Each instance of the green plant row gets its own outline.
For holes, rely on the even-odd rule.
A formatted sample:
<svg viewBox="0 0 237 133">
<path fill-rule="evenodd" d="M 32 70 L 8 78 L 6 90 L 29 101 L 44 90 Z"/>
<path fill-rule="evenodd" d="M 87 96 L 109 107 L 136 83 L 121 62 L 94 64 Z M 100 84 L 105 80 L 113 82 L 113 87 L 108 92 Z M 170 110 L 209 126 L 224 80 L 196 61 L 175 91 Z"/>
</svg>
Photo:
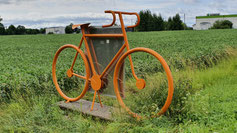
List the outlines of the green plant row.
<svg viewBox="0 0 237 133">
<path fill-rule="evenodd" d="M 237 17 L 237 15 L 235 14 L 232 15 L 225 15 L 211 16 L 196 16 L 196 19 L 211 18 L 222 18 L 233 17 Z"/>
<path fill-rule="evenodd" d="M 70 43 L 77 45 L 80 39 L 80 35 L 23 35 L 21 36 L 1 36 L 0 39 L 0 80 L 0 100 L 7 100 L 11 95 L 11 91 L 17 88 L 24 93 L 24 88 L 30 88 L 39 95 L 47 88 L 43 84 L 52 84 L 51 71 L 53 58 L 55 53 L 60 46 Z M 146 47 L 154 50 L 163 56 L 173 71 L 177 71 L 189 66 L 191 66 L 198 69 L 212 66 L 218 62 L 218 60 L 231 56 L 232 52 L 230 49 L 237 47 L 237 30 L 212 30 L 208 31 L 176 31 L 154 32 L 140 32 L 128 33 L 129 42 L 132 48 L 137 47 Z M 134 65 L 139 67 L 142 63 L 140 62 L 146 61 L 147 63 L 142 65 L 142 69 L 138 69 L 135 71 L 140 71 L 146 73 L 153 73 L 163 71 L 159 67 L 153 66 L 154 62 L 153 58 L 149 59 L 145 56 L 133 56 Z M 52 86 L 51 91 L 55 92 Z M 69 58 L 72 55 L 68 55 Z M 130 76 L 128 72 L 127 76 Z"/>
</svg>

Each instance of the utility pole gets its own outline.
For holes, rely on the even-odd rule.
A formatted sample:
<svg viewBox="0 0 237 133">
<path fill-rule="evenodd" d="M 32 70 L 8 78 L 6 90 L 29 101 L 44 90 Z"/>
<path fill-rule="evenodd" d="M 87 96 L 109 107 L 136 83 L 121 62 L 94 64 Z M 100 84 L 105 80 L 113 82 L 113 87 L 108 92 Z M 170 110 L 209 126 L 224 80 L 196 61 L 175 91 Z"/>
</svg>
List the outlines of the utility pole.
<svg viewBox="0 0 237 133">
<path fill-rule="evenodd" d="M 185 12 L 184 14 L 184 24 L 185 22 Z"/>
<path fill-rule="evenodd" d="M 185 22 L 185 12 L 184 15 L 184 25 L 186 25 Z M 184 30 L 186 30 L 185 27 Z"/>
</svg>

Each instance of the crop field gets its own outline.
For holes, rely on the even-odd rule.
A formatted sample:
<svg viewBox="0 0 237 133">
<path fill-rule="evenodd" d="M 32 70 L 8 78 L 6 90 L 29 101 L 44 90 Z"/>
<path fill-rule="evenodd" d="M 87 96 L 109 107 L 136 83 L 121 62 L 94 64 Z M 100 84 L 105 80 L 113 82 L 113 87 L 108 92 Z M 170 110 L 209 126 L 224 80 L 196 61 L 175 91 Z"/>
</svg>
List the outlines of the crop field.
<svg viewBox="0 0 237 133">
<path fill-rule="evenodd" d="M 237 97 L 233 94 L 237 94 L 237 30 L 209 30 L 205 31 L 175 31 L 153 32 L 138 32 L 128 33 L 128 39 L 130 44 L 130 48 L 141 47 L 151 48 L 160 54 L 167 62 L 171 69 L 174 80 L 175 89 L 172 104 L 164 116 L 147 120 L 139 121 L 129 117 L 116 116 L 114 121 L 106 121 L 69 111 L 63 111 L 54 104 L 62 99 L 58 94 L 52 82 L 52 63 L 55 53 L 59 47 L 65 44 L 71 44 L 78 45 L 81 36 L 80 34 L 60 35 L 29 35 L 7 36 L 0 36 L 0 132 L 12 132 L 16 131 L 21 132 L 97 132 L 220 132 L 237 132 Z M 166 98 L 161 92 L 154 93 L 154 90 L 167 88 L 162 69 L 154 63 L 154 58 L 149 58 L 141 54 L 133 56 L 133 61 L 137 72 L 146 74 L 145 78 L 153 83 L 147 86 L 151 88 L 141 96 L 134 98 L 147 102 L 143 103 L 136 102 L 130 107 L 135 107 L 143 113 L 156 107 L 155 103 L 159 102 Z M 126 73 L 126 86 L 133 89 L 131 74 Z M 161 99 L 156 101 L 155 99 Z"/>
</svg>

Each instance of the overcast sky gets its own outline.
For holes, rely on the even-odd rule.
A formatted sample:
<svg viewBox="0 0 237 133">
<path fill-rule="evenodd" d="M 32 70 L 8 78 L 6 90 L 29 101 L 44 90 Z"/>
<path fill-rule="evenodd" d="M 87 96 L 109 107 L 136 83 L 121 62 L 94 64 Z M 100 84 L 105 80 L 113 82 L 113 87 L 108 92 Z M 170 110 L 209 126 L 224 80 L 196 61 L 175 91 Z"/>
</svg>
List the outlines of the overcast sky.
<svg viewBox="0 0 237 133">
<path fill-rule="evenodd" d="M 233 14 L 237 14 L 237 0 L 0 0 L 0 15 L 3 19 L 2 23 L 6 26 L 12 24 L 16 26 L 19 25 L 23 25 L 29 28 L 54 27 L 52 26 L 65 26 L 71 23 L 77 24 L 89 22 L 93 25 L 97 25 L 106 24 L 110 23 L 111 19 L 111 15 L 104 13 L 104 10 L 117 10 L 134 12 L 138 12 L 141 10 L 150 9 L 154 13 L 161 14 L 164 19 L 167 20 L 169 16 L 173 16 L 177 13 L 179 13 L 183 21 L 184 17 L 185 12 L 185 21 L 188 26 L 192 26 L 195 22 L 195 16 L 203 16 L 209 13 Z M 127 24 L 135 23 L 136 21 L 134 17 L 124 17 Z"/>
</svg>

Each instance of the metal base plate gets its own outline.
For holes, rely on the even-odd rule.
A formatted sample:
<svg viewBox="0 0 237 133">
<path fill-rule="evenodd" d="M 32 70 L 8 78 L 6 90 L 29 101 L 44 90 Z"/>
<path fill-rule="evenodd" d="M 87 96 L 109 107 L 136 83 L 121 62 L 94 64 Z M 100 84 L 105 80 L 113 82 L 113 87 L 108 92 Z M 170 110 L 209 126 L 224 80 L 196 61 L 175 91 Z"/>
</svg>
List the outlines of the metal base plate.
<svg viewBox="0 0 237 133">
<path fill-rule="evenodd" d="M 65 101 L 61 101 L 56 104 L 61 108 L 72 110 L 80 112 L 84 114 L 86 114 L 101 118 L 102 119 L 108 120 L 112 120 L 112 115 L 111 111 L 113 110 L 113 107 L 109 106 L 103 105 L 103 107 L 100 106 L 100 104 L 95 102 L 94 105 L 94 109 L 93 111 L 89 110 L 91 109 L 92 102 L 90 101 L 85 100 L 83 99 L 78 100 L 80 101 L 66 103 Z"/>
</svg>

